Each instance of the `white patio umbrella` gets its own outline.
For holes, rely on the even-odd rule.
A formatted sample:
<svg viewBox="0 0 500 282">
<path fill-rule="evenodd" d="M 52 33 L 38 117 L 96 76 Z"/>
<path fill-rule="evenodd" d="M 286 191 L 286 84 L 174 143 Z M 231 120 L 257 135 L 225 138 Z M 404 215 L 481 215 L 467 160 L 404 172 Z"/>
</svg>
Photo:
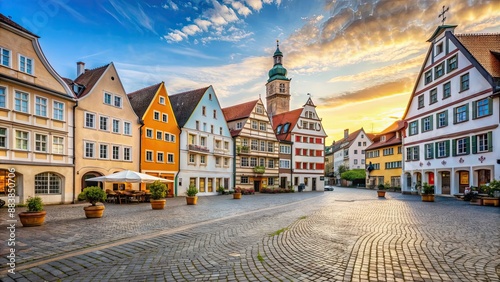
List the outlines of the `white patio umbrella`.
<svg viewBox="0 0 500 282">
<path fill-rule="evenodd" d="M 107 182 L 115 182 L 136 183 L 152 183 L 156 181 L 165 182 L 174 182 L 174 181 L 145 174 L 130 170 L 125 170 L 109 175 L 90 178 L 84 181 Z"/>
</svg>

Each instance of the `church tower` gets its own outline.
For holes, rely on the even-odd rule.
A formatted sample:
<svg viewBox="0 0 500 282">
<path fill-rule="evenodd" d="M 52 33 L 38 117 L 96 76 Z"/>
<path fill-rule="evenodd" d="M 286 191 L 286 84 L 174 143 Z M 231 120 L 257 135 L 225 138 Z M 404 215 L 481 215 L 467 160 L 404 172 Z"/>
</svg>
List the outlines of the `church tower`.
<svg viewBox="0 0 500 282">
<path fill-rule="evenodd" d="M 269 78 L 266 84 L 266 93 L 267 111 L 270 117 L 290 110 L 290 79 L 286 77 L 287 71 L 282 65 L 283 59 L 283 55 L 279 48 L 279 41 L 277 41 L 277 48 L 273 56 L 274 62 L 273 68 L 269 72 Z"/>
</svg>

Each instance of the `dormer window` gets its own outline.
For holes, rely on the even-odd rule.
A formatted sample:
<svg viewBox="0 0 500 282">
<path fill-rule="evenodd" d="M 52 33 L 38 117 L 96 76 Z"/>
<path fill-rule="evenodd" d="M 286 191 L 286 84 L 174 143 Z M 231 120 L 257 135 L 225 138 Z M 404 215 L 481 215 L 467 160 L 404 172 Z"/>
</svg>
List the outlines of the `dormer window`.
<svg viewBox="0 0 500 282">
<path fill-rule="evenodd" d="M 438 55 L 443 52 L 443 44 L 442 42 L 436 45 L 436 55 Z"/>
<path fill-rule="evenodd" d="M 19 69 L 20 71 L 28 74 L 33 75 L 33 59 L 26 57 L 22 55 L 19 55 Z"/>
<path fill-rule="evenodd" d="M 387 141 L 386 140 L 386 136 L 381 136 L 381 137 L 380 141 L 383 142 Z"/>
</svg>

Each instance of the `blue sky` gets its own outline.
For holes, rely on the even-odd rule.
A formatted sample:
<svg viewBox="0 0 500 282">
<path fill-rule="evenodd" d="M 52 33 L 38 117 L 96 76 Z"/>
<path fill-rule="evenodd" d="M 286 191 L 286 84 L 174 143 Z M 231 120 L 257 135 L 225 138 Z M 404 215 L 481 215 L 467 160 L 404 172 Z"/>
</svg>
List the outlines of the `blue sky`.
<svg viewBox="0 0 500 282">
<path fill-rule="evenodd" d="M 191 1 L 169 0 L 133 1 L 119 0 L 33 0 L 0 1 L 0 11 L 39 36 L 42 49 L 54 68 L 64 77 L 75 78 L 77 61 L 86 62 L 86 68 L 94 68 L 114 61 L 127 93 L 165 80 L 169 94 L 174 94 L 182 91 L 213 85 L 223 107 L 265 96 L 265 84 L 278 38 L 284 57 L 284 64 L 291 79 L 292 109 L 304 105 L 310 92 L 329 136 L 328 142 L 341 138 L 344 129 L 349 128 L 351 132 L 363 127 L 367 132 L 380 131 L 402 115 L 429 45 L 426 41 L 440 22 L 438 15 L 443 5 L 450 6 L 445 23 L 457 24 L 456 33 L 500 32 L 500 1 L 470 0 L 441 1 L 427 0 L 339 0 L 335 1 L 317 0 L 201 0 Z"/>
</svg>

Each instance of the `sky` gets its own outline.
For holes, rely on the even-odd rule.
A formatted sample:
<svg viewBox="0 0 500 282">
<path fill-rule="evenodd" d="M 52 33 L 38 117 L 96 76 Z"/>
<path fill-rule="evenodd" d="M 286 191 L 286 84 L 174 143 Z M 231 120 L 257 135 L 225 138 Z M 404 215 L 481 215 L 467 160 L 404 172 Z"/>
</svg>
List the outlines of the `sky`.
<svg viewBox="0 0 500 282">
<path fill-rule="evenodd" d="M 117 0 L 0 0 L 0 12 L 39 36 L 42 50 L 53 67 L 61 76 L 74 79 L 76 75 L 76 62 L 83 61 L 89 70 L 113 62 L 127 93 L 164 81 L 169 95 L 212 85 L 223 108 L 262 97 L 265 103 L 265 84 L 273 64 L 273 55 L 278 39 L 283 56 L 283 64 L 291 81 L 291 111 L 304 105 L 310 93 L 328 136 L 326 145 L 342 138 L 345 128 L 352 132 L 363 127 L 366 132 L 380 132 L 396 120 L 401 118 L 430 45 L 427 40 L 442 22 L 438 16 L 446 6 L 445 23 L 457 25 L 455 34 L 474 33 L 500 33 L 500 0 L 282 0 L 157 0 L 139 1 Z"/>
</svg>

